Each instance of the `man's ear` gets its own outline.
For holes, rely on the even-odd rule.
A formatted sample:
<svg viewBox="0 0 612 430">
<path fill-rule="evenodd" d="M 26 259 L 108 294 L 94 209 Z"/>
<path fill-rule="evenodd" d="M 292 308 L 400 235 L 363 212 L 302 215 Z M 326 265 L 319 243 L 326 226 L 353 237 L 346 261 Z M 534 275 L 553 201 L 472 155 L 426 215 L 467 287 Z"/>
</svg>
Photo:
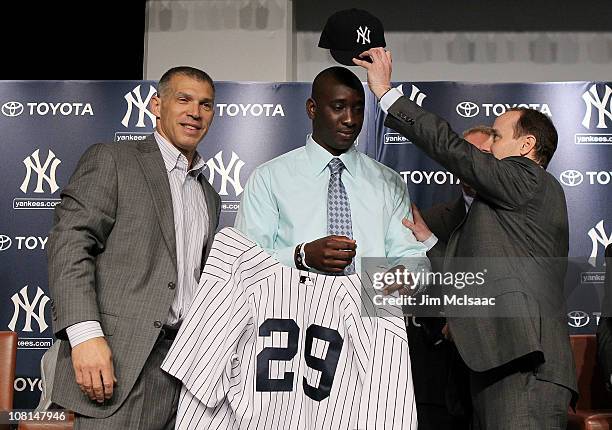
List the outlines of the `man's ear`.
<svg viewBox="0 0 612 430">
<path fill-rule="evenodd" d="M 521 157 L 522 156 L 524 156 L 528 154 L 533 151 L 535 152 L 536 140 L 535 136 L 531 135 L 526 135 L 524 136 L 523 136 L 521 140 L 522 140 L 521 145 L 519 149 Z"/>
<path fill-rule="evenodd" d="M 308 98 L 306 102 L 306 111 L 309 118 L 309 119 L 313 120 L 315 118 L 316 114 L 316 103 L 313 98 Z"/>
<path fill-rule="evenodd" d="M 158 120 L 160 118 L 161 100 L 157 94 L 151 98 L 150 103 L 150 110 L 153 114 Z"/>
</svg>

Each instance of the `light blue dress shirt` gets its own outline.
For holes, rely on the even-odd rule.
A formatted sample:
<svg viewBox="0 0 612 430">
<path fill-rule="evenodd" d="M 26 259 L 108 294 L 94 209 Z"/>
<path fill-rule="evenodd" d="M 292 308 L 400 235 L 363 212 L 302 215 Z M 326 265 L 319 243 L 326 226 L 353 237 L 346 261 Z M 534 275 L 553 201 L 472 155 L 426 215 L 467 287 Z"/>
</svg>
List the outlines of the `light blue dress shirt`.
<svg viewBox="0 0 612 430">
<path fill-rule="evenodd" d="M 327 166 L 333 155 L 315 142 L 309 134 L 305 146 L 282 155 L 258 167 L 247 181 L 234 226 L 286 266 L 294 267 L 294 249 L 298 244 L 311 241 L 327 236 L 327 197 L 330 172 Z M 353 147 L 339 157 L 347 168 L 342 174 L 342 180 L 350 201 L 353 237 L 356 241 L 356 271 L 360 274 L 362 257 L 425 257 L 427 248 L 416 240 L 411 231 L 402 225 L 401 220 L 407 216 L 412 220 L 409 197 L 406 186 L 398 173 L 357 150 Z"/>
</svg>

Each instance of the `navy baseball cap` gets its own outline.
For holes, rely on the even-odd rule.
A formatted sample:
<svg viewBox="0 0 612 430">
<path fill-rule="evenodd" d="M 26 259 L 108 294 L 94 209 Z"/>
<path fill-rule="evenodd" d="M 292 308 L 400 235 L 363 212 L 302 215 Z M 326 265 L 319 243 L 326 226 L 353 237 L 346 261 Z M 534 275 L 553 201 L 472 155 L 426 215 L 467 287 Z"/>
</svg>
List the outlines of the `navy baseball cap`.
<svg viewBox="0 0 612 430">
<path fill-rule="evenodd" d="M 358 58 L 360 53 L 374 47 L 385 47 L 386 45 L 383 26 L 380 20 L 365 10 L 353 8 L 339 11 L 330 16 L 327 21 L 321 34 L 318 46 L 322 48 L 329 49 L 332 57 L 341 64 L 349 66 L 355 66 L 351 58 Z"/>
</svg>

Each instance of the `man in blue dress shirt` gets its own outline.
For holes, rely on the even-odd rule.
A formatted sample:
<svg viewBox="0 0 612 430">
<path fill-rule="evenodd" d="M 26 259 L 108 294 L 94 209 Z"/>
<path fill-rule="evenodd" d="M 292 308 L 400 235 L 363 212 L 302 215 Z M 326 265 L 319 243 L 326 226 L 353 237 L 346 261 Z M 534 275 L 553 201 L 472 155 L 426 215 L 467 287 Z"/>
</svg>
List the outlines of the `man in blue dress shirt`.
<svg viewBox="0 0 612 430">
<path fill-rule="evenodd" d="M 355 74 L 343 67 L 331 67 L 320 72 L 313 82 L 311 97 L 307 100 L 306 111 L 312 121 L 313 131 L 307 138 L 305 146 L 282 155 L 258 167 L 250 177 L 245 187 L 235 226 L 284 265 L 334 274 L 350 274 L 361 270 L 361 257 L 421 257 L 417 261 L 423 262 L 427 248 L 415 239 L 412 232 L 402 226 L 404 216 L 412 220 L 409 197 L 405 184 L 398 173 L 358 151 L 354 143 L 363 125 L 365 97 L 363 86 Z"/>
</svg>

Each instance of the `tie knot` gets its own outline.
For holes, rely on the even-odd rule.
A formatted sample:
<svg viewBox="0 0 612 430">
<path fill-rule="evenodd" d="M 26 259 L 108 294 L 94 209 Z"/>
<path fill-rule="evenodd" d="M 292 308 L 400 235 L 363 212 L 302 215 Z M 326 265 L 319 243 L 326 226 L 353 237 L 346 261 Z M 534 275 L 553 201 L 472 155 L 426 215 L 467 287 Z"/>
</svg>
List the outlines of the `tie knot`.
<svg viewBox="0 0 612 430">
<path fill-rule="evenodd" d="M 332 158 L 328 164 L 329 169 L 330 167 L 331 174 L 336 174 L 341 173 L 341 172 L 345 167 L 342 161 L 338 158 Z"/>
</svg>

